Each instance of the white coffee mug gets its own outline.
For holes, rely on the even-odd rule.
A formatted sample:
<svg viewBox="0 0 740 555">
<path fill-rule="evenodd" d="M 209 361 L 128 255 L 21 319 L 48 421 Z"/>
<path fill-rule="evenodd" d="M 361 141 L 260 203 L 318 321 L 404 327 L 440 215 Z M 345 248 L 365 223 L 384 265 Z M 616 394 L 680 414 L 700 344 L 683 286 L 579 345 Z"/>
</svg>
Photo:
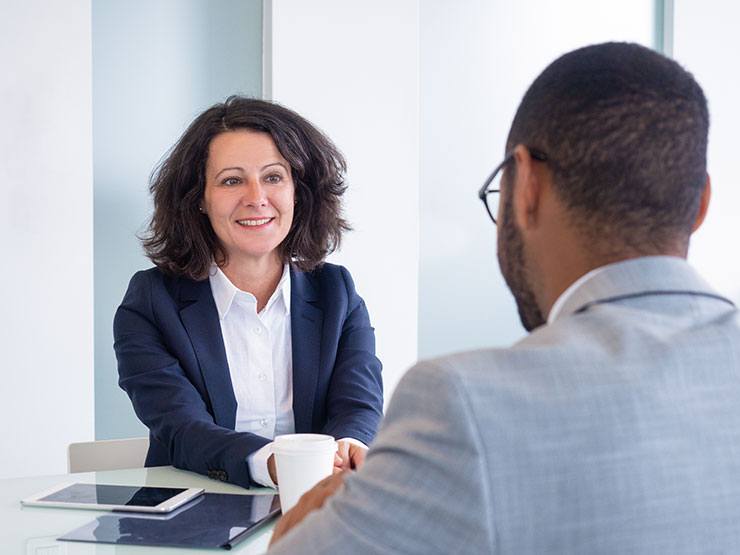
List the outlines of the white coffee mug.
<svg viewBox="0 0 740 555">
<path fill-rule="evenodd" d="M 285 513 L 297 503 L 301 496 L 324 478 L 331 475 L 334 467 L 334 457 L 337 450 L 337 444 L 332 436 L 319 434 L 287 434 L 274 437 L 273 450 L 275 457 L 279 493 L 282 512 Z"/>
</svg>

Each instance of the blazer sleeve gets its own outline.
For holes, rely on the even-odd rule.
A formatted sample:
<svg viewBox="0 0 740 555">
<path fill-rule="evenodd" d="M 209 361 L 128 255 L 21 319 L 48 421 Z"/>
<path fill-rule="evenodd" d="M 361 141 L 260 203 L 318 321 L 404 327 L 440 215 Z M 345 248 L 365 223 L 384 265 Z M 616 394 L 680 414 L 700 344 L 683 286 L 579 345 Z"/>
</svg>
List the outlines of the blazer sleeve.
<svg viewBox="0 0 740 555">
<path fill-rule="evenodd" d="M 185 373 L 178 358 L 168 349 L 161 327 L 161 314 L 157 314 L 152 297 L 152 280 L 150 272 L 139 272 L 132 279 L 127 292 L 114 318 L 114 347 L 118 361 L 119 385 L 129 396 L 138 417 L 149 429 L 153 439 L 164 447 L 170 461 L 157 462 L 193 471 L 246 487 L 252 485 L 246 460 L 248 455 L 270 441 L 253 434 L 239 432 L 217 425 L 204 398 Z M 174 312 L 166 316 L 165 321 L 175 318 Z"/>
<path fill-rule="evenodd" d="M 383 405 L 382 364 L 375 355 L 375 336 L 364 301 L 356 292 L 354 283 L 349 273 L 344 267 L 339 267 L 347 295 L 347 313 L 343 323 L 331 379 L 327 393 L 327 421 L 322 432 L 338 438 L 351 437 L 369 445 L 374 438 L 382 417 Z"/>
<path fill-rule="evenodd" d="M 453 372 L 428 361 L 415 366 L 402 378 L 391 401 L 383 425 L 362 469 L 347 478 L 344 487 L 269 550 L 269 555 L 296 553 L 352 554 L 356 555 L 394 553 L 423 554 L 476 553 L 494 553 L 495 546 L 486 457 L 466 393 Z"/>
</svg>

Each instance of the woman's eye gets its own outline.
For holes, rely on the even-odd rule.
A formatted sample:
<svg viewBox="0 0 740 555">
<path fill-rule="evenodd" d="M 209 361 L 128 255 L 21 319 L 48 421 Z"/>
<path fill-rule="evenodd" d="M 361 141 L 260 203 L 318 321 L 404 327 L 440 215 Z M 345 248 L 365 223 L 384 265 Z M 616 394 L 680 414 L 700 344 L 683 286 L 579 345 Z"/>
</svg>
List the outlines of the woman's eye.
<svg viewBox="0 0 740 555">
<path fill-rule="evenodd" d="M 272 184 L 276 184 L 281 182 L 283 177 L 279 174 L 272 174 L 265 177 L 265 181 Z"/>
<path fill-rule="evenodd" d="M 222 179 L 222 184 L 231 186 L 232 185 L 236 185 L 240 183 L 240 179 L 236 177 L 228 177 L 223 180 Z"/>
</svg>

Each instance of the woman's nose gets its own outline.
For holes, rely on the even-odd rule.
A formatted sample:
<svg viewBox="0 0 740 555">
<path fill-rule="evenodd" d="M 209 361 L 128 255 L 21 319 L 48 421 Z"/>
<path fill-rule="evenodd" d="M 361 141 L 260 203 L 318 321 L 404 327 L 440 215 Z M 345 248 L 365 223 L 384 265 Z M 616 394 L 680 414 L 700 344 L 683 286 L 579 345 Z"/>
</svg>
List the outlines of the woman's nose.
<svg viewBox="0 0 740 555">
<path fill-rule="evenodd" d="M 265 189 L 259 181 L 250 179 L 247 182 L 242 195 L 242 205 L 258 207 L 265 206 L 267 203 Z"/>
</svg>

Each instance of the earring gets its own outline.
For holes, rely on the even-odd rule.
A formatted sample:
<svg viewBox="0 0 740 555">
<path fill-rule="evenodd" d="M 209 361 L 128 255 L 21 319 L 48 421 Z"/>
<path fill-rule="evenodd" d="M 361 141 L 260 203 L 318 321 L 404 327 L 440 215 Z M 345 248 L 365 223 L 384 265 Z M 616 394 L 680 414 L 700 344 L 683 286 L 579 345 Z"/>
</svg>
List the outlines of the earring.
<svg viewBox="0 0 740 555">
<path fill-rule="evenodd" d="M 205 214 L 205 211 L 202 206 L 198 206 L 200 207 L 198 208 L 200 213 Z"/>
</svg>

